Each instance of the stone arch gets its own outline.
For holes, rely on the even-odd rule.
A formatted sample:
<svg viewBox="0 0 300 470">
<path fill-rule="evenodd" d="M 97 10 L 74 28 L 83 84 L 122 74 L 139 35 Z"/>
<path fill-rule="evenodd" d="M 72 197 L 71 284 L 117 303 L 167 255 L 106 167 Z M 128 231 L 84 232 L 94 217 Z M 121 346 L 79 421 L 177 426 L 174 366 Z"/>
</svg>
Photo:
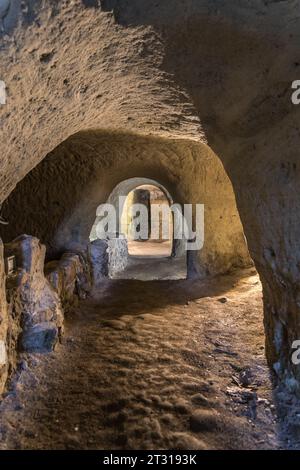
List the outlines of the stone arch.
<svg viewBox="0 0 300 470">
<path fill-rule="evenodd" d="M 299 168 L 299 112 L 290 99 L 290 88 L 299 64 L 299 21 L 290 2 L 262 2 L 229 8 L 227 2 L 220 2 L 217 9 L 214 2 L 189 0 L 161 1 L 158 9 L 156 1 L 132 1 L 114 0 L 101 2 L 102 9 L 85 8 L 81 0 L 70 2 L 46 2 L 40 9 L 40 2 L 30 2 L 30 15 L 21 11 L 20 3 L 4 20 L 6 34 L 14 32 L 15 56 L 11 61 L 11 41 L 2 41 L 0 62 L 9 90 L 7 106 L 0 109 L 2 144 L 1 202 L 9 195 L 17 183 L 21 181 L 16 193 L 10 197 L 9 206 L 15 210 L 13 201 L 25 186 L 21 179 L 53 149 L 84 128 L 121 129 L 126 132 L 141 133 L 168 139 L 192 139 L 210 147 L 220 158 L 232 183 L 251 253 L 263 283 L 268 356 L 270 365 L 283 377 L 290 375 L 300 377 L 300 371 L 290 362 L 291 343 L 300 336 L 299 318 L 300 312 L 299 228 L 300 204 L 298 196 L 300 187 Z M 71 232 L 66 230 L 60 240 L 54 240 L 51 226 L 42 220 L 37 221 L 38 216 L 27 208 L 29 218 L 26 223 L 17 220 L 14 226 L 17 233 L 35 230 L 48 244 L 48 252 L 55 254 L 66 247 L 60 241 Z M 63 210 L 51 207 L 54 221 L 66 228 Z M 30 181 L 47 183 L 37 169 Z M 2 236 L 11 237 L 15 231 L 9 228 Z M 37 206 L 37 195 L 27 201 Z M 63 19 L 65 28 L 63 36 L 59 28 Z M 74 37 L 74 48 L 69 47 L 70 36 Z M 81 56 L 86 58 L 83 67 L 79 60 Z M 28 28 L 30 18 L 37 21 Z M 109 188 L 103 188 L 103 195 L 109 193 Z M 78 235 L 73 223 L 74 239 Z M 18 203 L 22 208 L 23 194 Z M 212 260 L 207 265 L 217 264 Z"/>
<path fill-rule="evenodd" d="M 124 203 L 130 192 L 142 186 L 147 185 L 155 187 L 161 190 L 164 195 L 170 206 L 174 203 L 174 200 L 167 188 L 156 179 L 155 180 L 150 178 L 144 177 L 132 177 L 117 184 L 110 194 L 106 202 L 106 203 L 111 204 L 115 207 L 116 213 L 119 214 L 119 218 L 117 220 L 117 233 L 121 232 L 120 225 L 120 218 L 123 211 L 123 207 L 119 207 L 120 198 L 124 198 L 123 201 Z M 184 256 L 184 243 L 179 240 L 174 240 L 174 219 L 173 221 L 171 238 L 172 236 L 172 256 Z M 97 215 L 91 231 L 90 239 L 92 240 L 97 238 L 95 232 L 97 223 L 99 219 Z"/>
<path fill-rule="evenodd" d="M 114 188 L 123 181 L 131 180 L 131 186 L 135 184 L 133 178 L 144 178 L 146 174 L 149 180 L 157 181 L 172 195 L 172 199 L 180 204 L 189 203 L 203 203 L 206 208 L 206 230 L 205 245 L 199 253 L 193 253 L 189 260 L 189 268 L 191 276 L 202 277 L 227 271 L 233 266 L 245 266 L 250 262 L 231 184 L 218 157 L 205 145 L 190 140 L 174 139 L 135 135 L 131 133 L 99 131 L 79 132 L 62 143 L 23 179 L 7 200 L 5 212 L 10 220 L 10 225 L 3 228 L 3 238 L 8 241 L 22 233 L 35 234 L 47 247 L 47 255 L 49 259 L 59 257 L 65 250 L 83 247 L 88 243 L 91 228 L 95 219 L 96 210 L 99 203 L 107 201 Z"/>
</svg>

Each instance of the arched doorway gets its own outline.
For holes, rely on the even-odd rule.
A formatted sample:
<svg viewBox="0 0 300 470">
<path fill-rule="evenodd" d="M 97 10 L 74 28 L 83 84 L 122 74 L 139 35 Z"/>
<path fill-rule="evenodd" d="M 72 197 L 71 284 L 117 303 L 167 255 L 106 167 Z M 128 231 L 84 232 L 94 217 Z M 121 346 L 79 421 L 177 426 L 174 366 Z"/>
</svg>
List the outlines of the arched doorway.
<svg viewBox="0 0 300 470">
<path fill-rule="evenodd" d="M 162 258 L 172 256 L 173 240 L 173 221 L 170 209 L 171 202 L 163 190 L 153 184 L 139 186 L 130 192 L 127 196 L 123 210 L 121 221 L 121 232 L 125 234 L 128 241 L 128 252 L 129 256 L 157 258 Z M 145 233 L 142 233 L 142 228 L 135 211 L 139 204 L 145 207 L 147 214 Z"/>
<path fill-rule="evenodd" d="M 185 279 L 187 275 L 187 258 L 183 240 L 174 240 L 174 219 L 172 210 L 173 198 L 167 189 L 157 181 L 147 178 L 135 177 L 121 182 L 112 191 L 105 205 L 105 209 L 110 205 L 114 207 L 117 218 L 114 235 L 108 234 L 109 242 L 112 247 L 109 252 L 112 257 L 112 265 L 121 267 L 117 271 L 108 269 L 109 276 L 113 278 L 120 278 L 145 280 L 166 279 Z M 102 216 L 97 215 L 90 235 L 90 242 L 96 242 L 100 237 L 98 231 Z M 97 208 L 97 214 L 101 211 L 102 204 Z M 124 239 L 126 243 L 126 254 L 124 247 Z M 123 261 L 127 255 L 126 263 Z"/>
</svg>

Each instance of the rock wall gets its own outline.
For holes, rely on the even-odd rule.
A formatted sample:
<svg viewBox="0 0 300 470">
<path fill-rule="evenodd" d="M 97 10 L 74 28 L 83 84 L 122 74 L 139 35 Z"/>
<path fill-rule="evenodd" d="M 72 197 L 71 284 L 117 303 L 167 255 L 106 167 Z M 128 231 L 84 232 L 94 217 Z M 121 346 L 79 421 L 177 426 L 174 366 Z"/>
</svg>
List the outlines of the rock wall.
<svg viewBox="0 0 300 470">
<path fill-rule="evenodd" d="M 128 261 L 128 250 L 127 239 L 121 237 L 119 238 L 114 238 L 107 240 L 108 248 L 108 276 L 113 279 L 115 275 L 121 272 L 126 268 Z"/>
<path fill-rule="evenodd" d="M 190 139 L 208 145 L 221 160 L 232 183 L 249 248 L 263 283 L 268 357 L 270 365 L 281 364 L 275 368 L 283 378 L 284 370 L 300 379 L 300 371 L 289 362 L 292 340 L 300 338 L 300 322 L 299 289 L 300 283 L 299 254 L 300 180 L 298 150 L 300 142 L 299 129 L 299 108 L 291 103 L 291 83 L 299 78 L 300 20 L 295 13 L 300 7 L 299 0 L 274 1 L 172 0 L 113 0 L 106 0 L 92 8 L 80 0 L 58 2 L 29 0 L 24 8 L 23 2 L 10 2 L 13 6 L 2 18 L 0 66 L 7 89 L 7 106 L 0 106 L 1 138 L 1 201 L 8 196 L 18 182 L 52 150 L 78 132 L 89 129 L 120 130 L 167 139 Z M 213 245 L 202 265 L 208 269 L 214 261 L 228 266 L 232 257 L 230 242 L 237 239 L 233 234 L 227 240 L 223 257 L 218 257 Z M 109 167 L 107 146 L 101 154 L 93 138 L 85 143 L 85 156 L 91 154 Z M 203 180 L 190 159 L 188 151 L 178 159 L 195 179 L 195 188 L 202 188 Z M 76 144 L 71 152 L 68 144 L 64 149 L 65 155 L 74 165 L 74 154 L 81 158 Z M 41 172 L 34 187 L 35 197 L 46 184 Z M 158 168 L 148 163 L 147 169 L 158 177 L 164 174 L 165 166 Z M 166 180 L 179 180 L 180 176 L 170 164 L 170 174 Z M 50 213 L 60 213 L 59 201 L 51 196 L 53 203 Z M 167 144 L 168 163 L 174 159 L 174 146 Z M 126 159 L 133 149 L 130 145 L 126 153 L 115 152 L 116 158 Z M 64 219 L 59 216 L 55 221 L 66 227 Z M 103 195 L 110 190 L 102 182 Z M 47 213 L 49 206 L 43 203 L 42 212 Z M 95 205 L 106 197 L 98 197 Z M 18 207 L 23 207 L 20 197 Z"/>
<path fill-rule="evenodd" d="M 91 273 L 93 285 L 97 286 L 103 279 L 108 277 L 108 265 L 109 261 L 108 254 L 108 249 L 107 240 L 98 239 L 91 242 L 89 246 L 89 261 L 91 268 Z"/>
<path fill-rule="evenodd" d="M 41 245 L 38 239 L 24 235 L 19 237 L 12 242 L 5 245 L 5 256 L 15 256 L 17 269 L 16 274 L 10 281 L 9 290 L 13 292 L 10 293 L 10 299 L 13 304 L 12 308 L 16 313 L 15 320 L 20 326 L 21 332 L 19 340 L 20 349 L 27 352 L 44 352 L 53 350 L 57 342 L 60 338 L 63 332 L 63 314 L 61 304 L 59 297 L 50 285 L 44 274 L 45 246 Z"/>
<path fill-rule="evenodd" d="M 60 260 L 48 262 L 45 266 L 45 275 L 51 285 L 57 293 L 62 303 L 64 311 L 77 304 L 78 299 L 84 299 L 91 288 L 91 282 L 90 267 L 88 263 L 86 254 L 78 253 L 65 253 Z"/>
</svg>

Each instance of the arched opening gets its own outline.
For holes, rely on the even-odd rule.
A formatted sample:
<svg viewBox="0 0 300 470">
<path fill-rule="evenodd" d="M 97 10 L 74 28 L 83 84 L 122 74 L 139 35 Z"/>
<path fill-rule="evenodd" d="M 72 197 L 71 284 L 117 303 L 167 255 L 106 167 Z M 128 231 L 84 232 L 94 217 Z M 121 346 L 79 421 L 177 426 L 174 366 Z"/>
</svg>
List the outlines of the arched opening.
<svg viewBox="0 0 300 470">
<path fill-rule="evenodd" d="M 3 239 L 8 242 L 21 234 L 34 234 L 47 246 L 46 257 L 49 261 L 58 259 L 67 251 L 87 252 L 90 241 L 95 241 L 95 219 L 98 207 L 106 203 L 111 204 L 118 210 L 118 197 L 127 198 L 130 192 L 139 186 L 152 185 L 161 190 L 171 204 L 178 205 L 204 206 L 204 244 L 196 250 L 185 249 L 186 240 L 173 238 L 171 256 L 153 259 L 131 255 L 132 264 L 142 263 L 138 269 L 147 274 L 147 279 L 165 279 L 204 278 L 226 272 L 235 267 L 244 267 L 251 263 L 231 184 L 222 164 L 217 156 L 204 144 L 182 139 L 167 139 L 150 136 L 141 136 L 128 133 L 90 130 L 74 134 L 56 148 L 19 183 L 6 202 L 4 214 L 11 224 L 2 227 Z M 163 272 L 157 271 L 158 263 L 166 268 Z M 100 275 L 104 275 L 109 270 L 103 268 Z M 119 225 L 114 232 L 120 233 Z M 137 242 L 142 246 L 146 242 Z M 120 250 L 122 244 L 119 237 Z M 123 264 L 120 275 L 124 270 Z"/>
<path fill-rule="evenodd" d="M 93 244 L 103 238 L 109 238 L 112 245 L 115 236 L 118 240 L 111 251 L 113 270 L 108 269 L 108 275 L 112 278 L 118 278 L 146 280 L 165 279 L 185 279 L 187 275 L 187 253 L 185 247 L 185 239 L 175 238 L 174 214 L 173 197 L 164 185 L 153 179 L 142 177 L 134 177 L 123 181 L 116 185 L 104 205 L 98 206 L 97 213 L 101 211 L 101 216 L 96 216 L 89 238 Z M 110 204 L 114 209 L 113 214 L 116 218 L 116 223 L 113 227 L 114 236 L 106 224 L 107 236 L 103 231 L 101 223 L 104 217 L 106 223 L 107 208 Z M 123 250 L 119 248 L 123 242 Z M 100 242 L 99 249 L 103 250 Z M 115 270 L 116 264 L 119 268 Z"/>
<path fill-rule="evenodd" d="M 108 0 L 38 1 L 1 0 L 0 17 L 1 56 L 0 65 L 7 90 L 6 104 L 0 107 L 1 139 L 0 204 L 8 197 L 1 224 L 1 236 L 5 243 L 3 260 L 0 246 L 0 389 L 19 356 L 18 344 L 30 345 L 31 333 L 39 342 L 48 338 L 53 347 L 63 329 L 63 313 L 76 290 L 89 296 L 84 280 L 92 281 L 98 297 L 80 304 L 81 318 L 72 330 L 80 346 L 64 350 L 69 360 L 45 371 L 48 388 L 35 388 L 34 399 L 49 411 L 47 419 L 33 421 L 30 429 L 26 429 L 26 418 L 36 415 L 30 387 L 19 402 L 27 402 L 25 417 L 19 409 L 20 438 L 10 422 L 1 434 L 11 436 L 10 444 L 18 448 L 24 445 L 92 446 L 155 448 L 205 448 L 239 446 L 238 437 L 247 434 L 251 442 L 241 442 L 240 447 L 258 446 L 259 439 L 270 433 L 232 432 L 230 425 L 243 399 L 248 405 L 237 418 L 249 427 L 267 420 L 267 413 L 256 421 L 256 412 L 262 405 L 258 382 L 253 385 L 245 370 L 248 363 L 264 365 L 261 293 L 256 273 L 244 278 L 241 270 L 225 279 L 222 275 L 249 265 L 250 260 L 243 232 L 244 227 L 251 254 L 263 284 L 264 318 L 269 366 L 290 390 L 299 392 L 300 368 L 291 359 L 293 345 L 300 338 L 299 199 L 299 108 L 291 102 L 291 87 L 299 67 L 298 20 L 294 13 L 294 2 L 280 1 L 246 2 Z M 93 267 L 94 241 L 90 244 L 89 236 L 99 204 L 106 203 L 111 192 L 121 181 L 146 176 L 161 183 L 179 204 L 205 204 L 205 241 L 202 249 L 187 252 L 187 279 L 182 281 L 145 283 L 109 278 L 107 264 L 112 253 L 123 249 L 123 238 L 108 239 L 96 264 L 104 267 L 96 279 Z M 80 416 L 99 417 L 98 410 L 89 408 L 90 414 L 81 411 L 84 400 L 94 405 L 105 394 L 109 403 L 101 403 L 101 411 L 108 410 L 106 422 L 119 424 L 119 435 L 114 428 L 103 440 L 96 425 L 70 435 L 70 429 Z M 176 257 L 156 258 L 155 263 L 170 261 L 176 274 Z M 71 417 L 65 434 L 60 418 L 68 413 Z M 53 402 L 58 405 L 59 424 L 53 421 Z M 218 419 L 218 413 L 226 408 L 230 419 Z M 237 396 L 231 385 L 244 388 L 245 394 Z M 139 371 L 142 379 L 132 383 L 133 373 Z M 61 380 L 52 386 L 53 370 Z M 33 429 L 38 430 L 36 441 L 29 439 Z M 296 412 L 292 427 L 299 434 Z M 218 436 L 215 431 L 224 421 L 226 425 Z M 38 442 L 40 436 L 51 436 L 50 441 Z M 7 409 L 12 419 L 15 402 Z M 149 406 L 142 414 L 141 403 Z M 56 402 L 56 388 L 62 393 Z M 144 442 L 137 441 L 137 436 L 145 436 Z"/>
<path fill-rule="evenodd" d="M 16 235 L 23 233 L 36 234 L 47 246 L 46 277 L 63 303 L 69 328 L 76 324 L 78 313 L 82 320 L 82 334 L 87 336 L 87 349 L 93 336 L 97 338 L 97 354 L 108 382 L 111 369 L 106 365 L 107 351 L 100 346 L 110 344 L 113 363 L 135 364 L 136 341 L 144 344 L 139 358 L 146 363 L 151 362 L 150 368 L 142 369 L 146 381 L 151 381 L 154 357 L 161 357 L 159 376 L 151 393 L 159 395 L 160 384 L 167 388 L 164 377 L 186 374 L 189 387 L 193 388 L 193 380 L 205 381 L 211 379 L 220 385 L 231 377 L 232 371 L 225 359 L 229 357 L 234 368 L 238 368 L 237 343 L 232 342 L 232 331 L 247 331 L 246 305 L 254 299 L 249 347 L 251 352 L 256 347 L 251 338 L 258 336 L 260 348 L 263 338 L 262 328 L 256 335 L 255 329 L 261 319 L 260 297 L 260 285 L 254 270 L 238 271 L 251 264 L 230 181 L 219 159 L 206 145 L 193 142 L 100 131 L 85 131 L 72 136 L 56 148 L 23 179 L 8 199 L 4 215 L 11 223 L 4 227 L 8 243 Z M 169 205 L 205 204 L 205 237 L 203 246 L 197 250 L 187 250 L 173 236 L 172 251 L 163 256 L 140 256 L 136 253 L 124 253 L 130 228 L 123 205 L 120 222 L 105 240 L 98 238 L 96 229 L 99 206 L 110 204 L 115 210 L 120 208 L 120 196 L 130 208 L 127 198 L 136 190 L 151 191 L 153 187 L 164 195 Z M 7 243 L 5 248 L 7 255 L 21 245 L 23 250 L 41 250 L 36 243 L 25 238 L 13 244 Z M 72 307 L 75 317 L 68 316 L 68 309 L 76 288 L 82 296 L 78 307 Z M 190 406 L 192 423 L 197 421 L 197 397 L 192 397 Z M 123 369 L 114 368 L 117 393 L 125 393 L 118 379 L 118 373 L 126 375 Z M 92 290 L 85 290 L 86 267 L 91 270 Z M 176 390 L 176 400 L 190 400 L 186 389 Z M 177 373 L 170 369 L 174 351 L 178 351 L 176 362 Z M 177 439 L 168 428 L 166 432 L 174 446 Z M 55 329 L 61 328 L 61 315 L 55 318 Z M 149 231 L 146 241 L 135 241 L 140 245 L 146 245 L 151 237 Z M 176 404 L 169 409 L 176 415 Z M 209 393 L 211 399 L 215 392 L 212 387 Z M 27 336 L 25 346 L 32 345 Z M 243 363 L 241 377 L 247 366 Z M 234 271 L 223 278 L 219 275 Z M 42 212 L 47 206 L 47 218 Z M 132 386 L 140 387 L 138 380 Z M 167 392 L 168 401 L 173 395 Z M 199 363 L 204 364 L 200 372 Z M 234 380 L 240 380 L 238 373 Z M 42 285 L 40 276 L 38 286 Z"/>
<path fill-rule="evenodd" d="M 162 258 L 170 257 L 172 255 L 173 243 L 173 220 L 170 208 L 170 203 L 164 192 L 156 186 L 152 185 L 143 185 L 137 187 L 129 193 L 126 199 L 123 210 L 121 224 L 121 232 L 124 233 L 128 241 L 128 252 L 129 256 L 139 257 Z M 147 210 L 148 218 L 147 235 L 143 236 L 140 222 L 136 223 L 136 218 L 139 214 L 136 215 L 133 205 L 140 204 Z"/>
<path fill-rule="evenodd" d="M 160 138 L 123 132 L 113 132 L 97 130 L 87 130 L 74 134 L 58 146 L 18 184 L 5 203 L 3 215 L 10 221 L 9 226 L 2 226 L 2 240 L 9 242 L 21 234 L 35 234 L 47 247 L 47 260 L 57 260 L 64 252 L 75 250 L 85 251 L 90 241 L 90 236 L 99 205 L 111 203 L 117 208 L 116 200 L 120 195 L 126 197 L 130 191 L 140 185 L 153 184 L 161 189 L 167 196 L 169 200 L 183 208 L 185 204 L 204 205 L 204 222 L 205 234 L 203 248 L 187 252 L 183 244 L 177 240 L 173 243 L 172 259 L 184 258 L 188 278 L 202 278 L 227 272 L 234 267 L 243 267 L 251 263 L 231 183 L 220 160 L 207 145 L 189 140 Z M 172 273 L 176 275 L 175 265 Z"/>
</svg>

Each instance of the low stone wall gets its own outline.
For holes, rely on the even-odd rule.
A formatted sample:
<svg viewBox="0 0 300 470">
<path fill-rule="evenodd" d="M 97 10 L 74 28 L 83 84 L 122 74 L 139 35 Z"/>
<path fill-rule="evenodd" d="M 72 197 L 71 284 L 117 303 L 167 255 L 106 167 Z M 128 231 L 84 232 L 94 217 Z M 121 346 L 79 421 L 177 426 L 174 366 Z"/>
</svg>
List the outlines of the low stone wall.
<svg viewBox="0 0 300 470">
<path fill-rule="evenodd" d="M 89 244 L 89 261 L 91 268 L 92 279 L 93 285 L 98 285 L 101 280 L 108 277 L 108 267 L 109 263 L 108 250 L 108 245 L 107 240 L 97 239 Z"/>
<path fill-rule="evenodd" d="M 65 311 L 70 307 L 78 303 L 78 299 L 84 299 L 91 287 L 91 283 L 90 268 L 86 260 L 87 258 L 85 254 L 75 253 L 65 253 L 60 260 L 48 262 L 45 266 L 45 275 L 51 285 L 57 293 L 60 298 Z"/>
<path fill-rule="evenodd" d="M 7 291 L 9 302 L 10 320 L 11 324 L 10 329 L 11 342 L 10 347 L 10 354 L 15 355 L 14 350 L 18 342 L 20 347 L 20 350 L 28 352 L 44 352 L 53 350 L 57 342 L 60 338 L 63 332 L 63 313 L 60 299 L 57 293 L 53 289 L 44 274 L 45 248 L 36 238 L 26 235 L 22 235 L 10 243 L 5 245 L 5 256 L 15 256 L 16 268 L 14 272 L 7 280 Z M 17 337 L 20 331 L 20 335 L 19 341 Z"/>
<path fill-rule="evenodd" d="M 23 234 L 10 243 L 3 245 L 0 238 L 0 395 L 4 390 L 8 379 L 16 369 L 20 352 L 39 353 L 52 351 L 63 334 L 64 312 L 71 306 L 77 303 L 78 299 L 85 298 L 91 287 L 91 277 L 87 251 L 80 253 L 65 253 L 60 260 L 50 262 L 45 265 L 45 257 L 46 249 L 37 238 Z M 9 257 L 14 257 L 14 267 L 8 275 L 5 274 L 5 260 Z"/>
</svg>

